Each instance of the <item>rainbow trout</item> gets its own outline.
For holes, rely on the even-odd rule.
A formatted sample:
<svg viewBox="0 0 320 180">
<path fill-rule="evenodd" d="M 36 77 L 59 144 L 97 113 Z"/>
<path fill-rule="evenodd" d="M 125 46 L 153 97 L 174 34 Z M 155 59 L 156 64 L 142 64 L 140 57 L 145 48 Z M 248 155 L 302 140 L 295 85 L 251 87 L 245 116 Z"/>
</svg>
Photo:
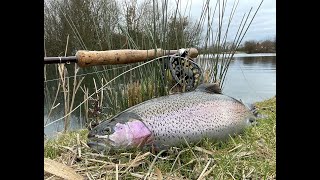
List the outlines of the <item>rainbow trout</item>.
<svg viewBox="0 0 320 180">
<path fill-rule="evenodd" d="M 170 95 L 149 100 L 134 106 L 124 111 L 110 119 L 102 122 L 91 130 L 88 135 L 88 145 L 92 148 L 101 151 L 112 148 L 129 148 L 142 147 L 147 145 L 151 145 L 157 148 L 165 148 L 182 144 L 186 141 L 190 143 L 198 142 L 205 137 L 217 140 L 224 140 L 231 135 L 237 134 L 241 132 L 247 127 L 253 123 L 256 119 L 252 112 L 241 102 L 235 99 L 220 93 L 219 85 L 214 84 L 201 84 L 195 91 Z"/>
</svg>

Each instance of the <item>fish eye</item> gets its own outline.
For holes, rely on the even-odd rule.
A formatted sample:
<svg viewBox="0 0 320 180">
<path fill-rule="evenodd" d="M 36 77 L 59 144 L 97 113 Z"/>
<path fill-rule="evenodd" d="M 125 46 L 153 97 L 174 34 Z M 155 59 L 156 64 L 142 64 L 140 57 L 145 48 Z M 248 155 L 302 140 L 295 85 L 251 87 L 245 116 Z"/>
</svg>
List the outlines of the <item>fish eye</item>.
<svg viewBox="0 0 320 180">
<path fill-rule="evenodd" d="M 103 128 L 103 133 L 106 134 L 110 134 L 111 130 L 111 129 L 112 128 L 108 127 L 104 129 Z"/>
</svg>

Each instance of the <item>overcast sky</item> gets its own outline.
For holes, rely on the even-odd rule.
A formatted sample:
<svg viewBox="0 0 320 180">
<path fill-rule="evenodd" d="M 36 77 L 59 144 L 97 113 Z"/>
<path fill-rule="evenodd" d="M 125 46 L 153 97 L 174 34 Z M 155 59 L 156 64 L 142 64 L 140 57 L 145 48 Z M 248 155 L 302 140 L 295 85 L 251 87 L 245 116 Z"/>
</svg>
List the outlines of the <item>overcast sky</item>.
<svg viewBox="0 0 320 180">
<path fill-rule="evenodd" d="M 276 34 L 276 0 L 264 0 L 250 27 L 249 28 L 242 42 L 249 40 L 258 40 L 273 39 Z M 238 0 L 238 5 L 233 19 L 229 29 L 228 37 L 229 40 L 233 39 L 236 33 L 244 13 L 248 14 L 251 7 L 253 7 L 250 17 L 252 17 L 255 11 L 258 7 L 261 1 L 262 0 Z M 190 16 L 194 19 L 199 19 L 201 14 L 202 9 L 204 0 L 181 0 L 181 5 L 182 9 L 187 9 L 185 8 L 188 2 L 188 8 L 186 16 Z M 228 0 L 226 7 L 226 13 L 225 17 L 230 17 L 229 16 L 234 2 L 237 2 L 236 0 Z M 215 4 L 218 0 L 210 0 L 210 6 L 214 11 Z M 218 17 L 216 12 L 214 25 L 217 25 L 217 21 Z M 226 20 L 224 23 L 225 25 L 227 24 L 227 18 L 225 18 Z M 190 7 L 190 2 L 192 3 Z M 172 1 L 175 2 L 175 0 Z"/>
</svg>

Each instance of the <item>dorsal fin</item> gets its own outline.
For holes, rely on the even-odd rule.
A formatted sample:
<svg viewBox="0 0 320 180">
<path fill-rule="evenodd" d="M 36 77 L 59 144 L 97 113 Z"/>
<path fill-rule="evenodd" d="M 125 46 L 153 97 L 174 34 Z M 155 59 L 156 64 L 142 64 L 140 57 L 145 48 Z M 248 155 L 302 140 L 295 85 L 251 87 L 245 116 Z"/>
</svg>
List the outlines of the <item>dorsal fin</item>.
<svg viewBox="0 0 320 180">
<path fill-rule="evenodd" d="M 220 89 L 219 83 L 204 83 L 200 85 L 196 88 L 196 91 L 200 91 L 209 93 L 218 94 L 222 94 L 221 87 Z"/>
</svg>

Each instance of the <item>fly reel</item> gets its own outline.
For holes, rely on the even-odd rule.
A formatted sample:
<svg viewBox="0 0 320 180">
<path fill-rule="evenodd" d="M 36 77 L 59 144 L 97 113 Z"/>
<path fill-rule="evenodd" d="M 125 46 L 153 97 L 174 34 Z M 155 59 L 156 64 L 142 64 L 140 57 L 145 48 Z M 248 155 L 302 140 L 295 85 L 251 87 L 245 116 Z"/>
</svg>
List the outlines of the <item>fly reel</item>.
<svg viewBox="0 0 320 180">
<path fill-rule="evenodd" d="M 170 57 L 169 63 L 169 67 L 171 74 L 173 78 L 179 85 L 183 87 L 185 86 L 185 90 L 188 91 L 194 90 L 200 80 L 202 73 L 200 66 L 193 61 L 188 55 L 188 51 L 185 49 L 180 49 L 176 55 Z"/>
</svg>

